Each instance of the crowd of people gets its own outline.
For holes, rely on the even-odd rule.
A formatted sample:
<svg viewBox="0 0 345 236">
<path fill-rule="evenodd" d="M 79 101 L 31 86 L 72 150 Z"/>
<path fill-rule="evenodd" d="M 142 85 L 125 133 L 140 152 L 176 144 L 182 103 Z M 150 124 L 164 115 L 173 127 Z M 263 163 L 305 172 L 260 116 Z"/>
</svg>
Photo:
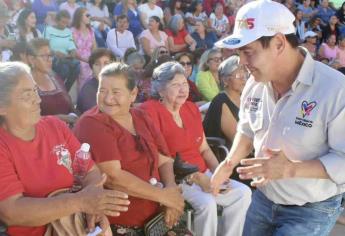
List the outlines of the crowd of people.
<svg viewBox="0 0 345 236">
<path fill-rule="evenodd" d="M 84 212 L 88 232 L 98 224 L 106 235 L 144 235 L 146 223 L 163 212 L 165 225 L 171 229 L 178 225 L 188 203 L 193 210 L 193 229 L 196 236 L 227 236 L 284 234 L 292 229 L 284 224 L 290 223 L 291 214 L 309 216 L 316 235 L 327 235 L 331 228 L 323 228 L 318 220 L 309 211 L 299 212 L 300 207 L 318 208 L 320 203 L 339 204 L 345 181 L 344 175 L 335 173 L 344 162 L 345 150 L 338 139 L 344 127 L 339 123 L 345 112 L 340 97 L 344 91 L 344 82 L 332 81 L 331 76 L 339 78 L 345 71 L 345 2 L 337 7 L 327 0 L 285 0 L 272 2 L 268 0 L 148 0 L 144 1 L 130 0 L 0 0 L 0 222 L 7 226 L 7 235 L 44 235 L 47 224 L 68 215 Z M 90 144 L 92 157 L 81 191 L 74 193 L 66 192 L 53 197 L 46 197 L 57 190 L 71 187 L 74 181 L 72 167 L 73 159 L 82 142 Z M 288 102 L 296 97 L 302 100 L 302 118 L 296 117 L 294 124 L 309 128 L 303 135 L 293 128 L 286 117 L 281 116 L 282 111 L 292 114 L 294 106 Z M 177 157 L 199 170 L 186 176 L 180 186 L 175 182 L 174 161 Z M 332 86 L 339 90 L 330 107 L 318 100 L 323 93 L 318 90 L 324 86 Z M 218 137 L 230 151 L 227 157 L 218 155 L 214 147 L 208 144 L 207 137 Z M 288 159 L 310 166 L 310 171 L 298 171 L 297 167 L 288 173 L 279 164 L 292 168 Z M 268 219 L 268 206 L 283 206 L 282 219 Z M 340 205 L 328 212 L 326 226 L 332 227 L 340 213 Z M 307 120 L 315 106 L 317 110 L 326 109 L 316 120 Z M 262 156 L 277 157 L 279 163 L 267 164 L 261 160 Z M 309 235 L 302 221 L 291 224 L 300 227 L 296 232 Z M 259 27 L 261 17 L 270 22 Z M 307 90 L 315 80 L 317 89 Z M 318 155 L 322 157 L 318 163 L 313 159 Z M 269 167 L 277 168 L 272 175 Z M 261 162 L 253 162 L 253 155 Z M 311 141 L 312 135 L 320 139 Z M 344 216 L 338 219 L 345 224 Z M 318 82 L 329 78 L 329 82 Z M 276 12 L 267 14 L 268 9 Z"/>
</svg>

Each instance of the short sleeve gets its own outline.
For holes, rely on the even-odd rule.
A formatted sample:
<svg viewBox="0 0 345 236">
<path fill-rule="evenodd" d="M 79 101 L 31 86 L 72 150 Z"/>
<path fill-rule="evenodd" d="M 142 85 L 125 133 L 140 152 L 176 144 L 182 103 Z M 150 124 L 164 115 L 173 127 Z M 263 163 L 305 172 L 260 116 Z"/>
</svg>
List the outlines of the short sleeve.
<svg viewBox="0 0 345 236">
<path fill-rule="evenodd" d="M 106 125 L 100 121 L 92 117 L 85 116 L 81 118 L 78 122 L 74 131 L 75 135 L 76 135 L 80 142 L 85 142 L 90 144 L 91 148 L 90 148 L 93 160 L 98 163 L 115 160 L 121 160 L 121 156 L 116 142 L 115 141 L 118 137 L 113 133 L 115 133 L 112 128 Z"/>
<path fill-rule="evenodd" d="M 24 192 L 24 187 L 22 183 L 20 181 L 17 174 L 15 169 L 14 164 L 10 158 L 11 155 L 10 155 L 9 151 L 3 143 L 0 143 L 0 201 L 12 196 L 19 194 Z"/>
<path fill-rule="evenodd" d="M 167 41 L 168 36 L 165 32 L 161 31 L 160 32 L 161 37 L 165 43 L 166 39 Z"/>
</svg>

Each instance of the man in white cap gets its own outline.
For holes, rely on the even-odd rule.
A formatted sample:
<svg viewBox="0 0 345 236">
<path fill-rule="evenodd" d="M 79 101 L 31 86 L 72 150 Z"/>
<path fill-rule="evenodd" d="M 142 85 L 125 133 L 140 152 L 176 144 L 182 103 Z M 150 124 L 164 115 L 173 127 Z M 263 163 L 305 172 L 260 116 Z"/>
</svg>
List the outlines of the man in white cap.
<svg viewBox="0 0 345 236">
<path fill-rule="evenodd" d="M 293 24 L 294 17 L 287 8 L 280 4 L 269 0 L 259 0 L 244 5 L 237 13 L 234 31 L 232 35 L 216 43 L 221 48 L 237 48 L 240 56 L 240 61 L 252 73 L 242 93 L 237 133 L 230 152 L 225 161 L 220 164 L 211 179 L 214 194 L 218 194 L 220 188 L 239 162 L 244 166 L 237 168 L 241 179 L 253 179 L 252 185 L 258 187 L 252 197 L 252 202 L 247 213 L 243 235 L 286 235 L 321 236 L 328 235 L 342 209 L 341 204 L 342 194 L 345 190 L 345 78 L 342 74 L 319 62 L 313 60 L 308 52 L 299 47 Z M 245 159 L 254 146 L 255 158 Z"/>
</svg>

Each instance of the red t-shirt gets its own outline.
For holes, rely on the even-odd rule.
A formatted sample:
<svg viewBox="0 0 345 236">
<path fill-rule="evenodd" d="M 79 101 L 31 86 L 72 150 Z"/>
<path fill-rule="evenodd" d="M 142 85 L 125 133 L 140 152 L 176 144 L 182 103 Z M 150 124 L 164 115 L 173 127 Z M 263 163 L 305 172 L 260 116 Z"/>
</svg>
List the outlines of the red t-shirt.
<svg viewBox="0 0 345 236">
<path fill-rule="evenodd" d="M 70 165 L 75 153 L 80 146 L 78 141 L 62 121 L 52 116 L 42 117 L 36 126 L 36 137 L 31 141 L 24 141 L 10 134 L 2 128 L 0 128 L 0 201 L 12 196 L 22 193 L 26 197 L 31 197 L 44 198 L 52 192 L 59 189 L 72 187 L 73 181 L 73 177 Z M 8 227 L 8 234 L 12 236 L 37 236 L 44 235 L 45 229 L 44 225 L 39 227 Z M 63 158 L 56 152 L 62 148 L 69 151 L 71 158 Z M 92 161 L 90 168 L 93 164 Z"/>
<path fill-rule="evenodd" d="M 98 107 L 94 107 L 88 111 L 80 118 L 75 127 L 75 133 L 81 142 L 87 142 L 92 146 L 91 153 L 96 163 L 118 160 L 121 164 L 122 169 L 131 173 L 143 180 L 149 182 L 150 178 L 154 177 L 159 180 L 158 165 L 158 152 L 163 153 L 168 153 L 164 139 L 157 129 L 154 127 L 150 118 L 141 111 L 137 109 L 130 109 L 136 133 L 136 137 L 106 114 L 99 111 Z M 143 226 L 149 220 L 159 212 L 159 204 L 156 202 L 129 196 L 130 203 L 128 211 L 121 213 L 120 217 L 109 217 L 109 223 L 127 226 Z M 152 166 L 152 174 L 150 170 Z"/>
<path fill-rule="evenodd" d="M 183 124 L 183 128 L 178 127 L 173 118 L 171 113 L 159 102 L 155 100 L 150 100 L 142 104 L 140 108 L 149 114 L 155 124 L 160 130 L 166 140 L 171 156 L 175 157 L 178 152 L 182 159 L 187 162 L 198 166 L 200 171 L 204 172 L 207 168 L 206 164 L 199 150 L 203 140 L 204 131 L 203 130 L 201 115 L 197 107 L 194 103 L 187 101 L 184 104 L 180 109 L 180 114 Z"/>
<path fill-rule="evenodd" d="M 178 32 L 177 35 L 174 35 L 172 31 L 168 29 L 166 29 L 166 31 L 167 35 L 173 38 L 174 44 L 179 45 L 186 44 L 185 38 L 188 34 L 187 30 L 184 28 Z"/>
</svg>

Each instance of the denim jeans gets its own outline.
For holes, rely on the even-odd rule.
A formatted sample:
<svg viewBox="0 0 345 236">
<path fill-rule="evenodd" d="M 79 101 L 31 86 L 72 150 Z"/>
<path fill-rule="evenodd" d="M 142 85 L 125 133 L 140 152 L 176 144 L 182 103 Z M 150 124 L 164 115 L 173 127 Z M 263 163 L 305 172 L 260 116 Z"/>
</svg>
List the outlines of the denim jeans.
<svg viewBox="0 0 345 236">
<path fill-rule="evenodd" d="M 343 209 L 341 205 L 342 195 L 337 195 L 321 202 L 312 203 L 308 203 L 302 206 L 292 206 L 275 204 L 271 201 L 260 191 L 256 190 L 252 196 L 252 202 L 247 212 L 243 235 L 244 236 L 291 236 L 325 236 L 329 234 L 333 227 L 338 217 Z"/>
</svg>

